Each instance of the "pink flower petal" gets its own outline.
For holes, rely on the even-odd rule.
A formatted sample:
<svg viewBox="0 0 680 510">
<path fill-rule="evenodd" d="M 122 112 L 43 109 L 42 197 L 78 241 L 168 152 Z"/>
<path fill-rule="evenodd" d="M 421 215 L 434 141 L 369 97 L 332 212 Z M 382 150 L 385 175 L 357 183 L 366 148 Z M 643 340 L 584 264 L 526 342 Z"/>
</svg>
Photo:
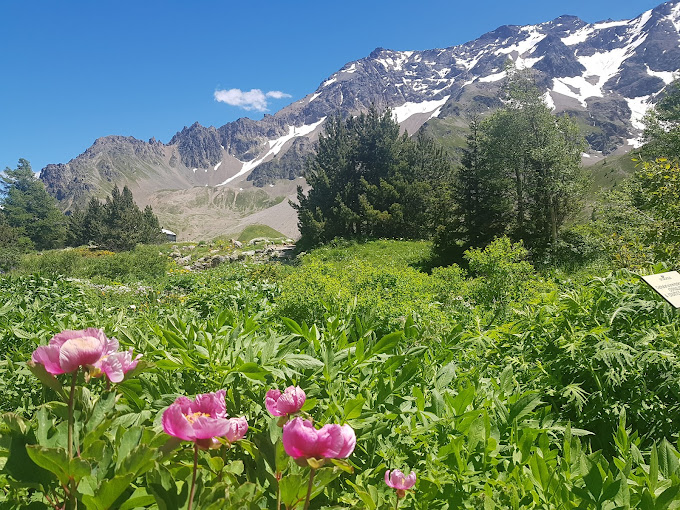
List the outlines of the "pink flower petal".
<svg viewBox="0 0 680 510">
<path fill-rule="evenodd" d="M 133 361 L 132 356 L 133 349 L 131 347 L 128 351 L 118 352 L 112 353 L 114 354 L 105 355 L 94 364 L 94 367 L 106 375 L 111 382 L 118 383 L 122 381 L 126 373 L 135 368 L 141 355 L 138 355 Z"/>
<path fill-rule="evenodd" d="M 346 424 L 342 426 L 335 424 L 326 424 L 319 432 L 320 454 L 325 458 L 347 458 L 353 451 L 356 444 L 356 437 L 352 428 Z"/>
<path fill-rule="evenodd" d="M 204 413 L 216 418 L 226 418 L 226 404 L 225 402 L 226 390 L 223 389 L 213 393 L 210 393 L 197 395 L 191 407 L 193 412 L 199 412 Z"/>
<path fill-rule="evenodd" d="M 416 479 L 416 475 L 414 471 L 411 471 L 407 478 L 399 469 L 396 469 L 390 473 L 389 469 L 385 474 L 385 482 L 388 486 L 397 490 L 406 490 L 411 489 L 415 485 Z"/>
<path fill-rule="evenodd" d="M 309 420 L 304 420 L 300 417 L 296 417 L 284 425 L 282 439 L 285 452 L 295 459 L 305 457 L 313 457 L 318 455 L 318 450 L 317 445 L 319 438 L 318 432 Z"/>
<path fill-rule="evenodd" d="M 196 417 L 191 425 L 196 439 L 209 439 L 215 437 L 225 436 L 229 430 L 229 422 L 224 418 L 218 418 L 200 415 Z"/>
<path fill-rule="evenodd" d="M 356 444 L 356 436 L 354 431 L 350 425 L 346 424 L 341 427 L 341 433 L 343 440 L 343 446 L 340 450 L 335 458 L 346 458 L 350 456 L 353 452 L 355 448 Z"/>
<path fill-rule="evenodd" d="M 181 405 L 177 401 L 171 405 L 163 412 L 162 419 L 162 423 L 165 433 L 183 440 L 193 441 L 195 438 L 193 428 L 182 411 Z"/>
<path fill-rule="evenodd" d="M 227 420 L 228 425 L 228 429 L 224 437 L 231 443 L 233 443 L 243 438 L 246 434 L 248 429 L 248 425 L 247 421 L 245 417 L 238 418 L 231 418 Z"/>
<path fill-rule="evenodd" d="M 281 395 L 281 391 L 277 389 L 270 389 L 266 394 L 265 401 L 265 405 L 269 413 L 273 416 L 278 417 L 284 415 L 278 410 L 277 403 Z"/>
<path fill-rule="evenodd" d="M 279 414 L 278 416 L 297 413 L 303 406 L 306 399 L 306 393 L 299 387 L 289 386 L 279 398 L 276 404 Z"/>
<path fill-rule="evenodd" d="M 76 371 L 80 366 L 93 364 L 99 360 L 102 355 L 103 349 L 103 343 L 99 338 L 88 336 L 66 340 L 62 345 L 59 352 L 59 363 L 62 369 L 66 373 L 70 373 Z"/>
<path fill-rule="evenodd" d="M 53 375 L 57 375 L 65 373 L 59 363 L 59 346 L 55 345 L 39 346 L 32 354 L 32 361 L 35 363 L 42 364 L 47 372 Z"/>
</svg>

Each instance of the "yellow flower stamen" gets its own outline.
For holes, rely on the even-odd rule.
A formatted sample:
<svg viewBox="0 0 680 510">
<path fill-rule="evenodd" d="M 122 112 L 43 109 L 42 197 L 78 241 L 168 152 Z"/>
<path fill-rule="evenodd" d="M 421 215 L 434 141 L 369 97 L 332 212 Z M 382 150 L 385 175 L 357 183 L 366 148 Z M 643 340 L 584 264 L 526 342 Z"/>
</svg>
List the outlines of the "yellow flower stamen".
<svg viewBox="0 0 680 510">
<path fill-rule="evenodd" d="M 184 415 L 187 420 L 190 424 L 193 424 L 200 416 L 210 417 L 210 414 L 201 412 L 196 412 L 186 415 Z"/>
</svg>

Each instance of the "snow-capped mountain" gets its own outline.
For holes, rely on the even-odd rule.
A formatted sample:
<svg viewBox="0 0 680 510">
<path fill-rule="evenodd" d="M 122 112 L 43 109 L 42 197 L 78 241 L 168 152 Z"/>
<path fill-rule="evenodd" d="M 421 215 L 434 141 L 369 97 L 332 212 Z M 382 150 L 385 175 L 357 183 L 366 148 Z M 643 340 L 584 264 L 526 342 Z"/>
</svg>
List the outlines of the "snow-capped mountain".
<svg viewBox="0 0 680 510">
<path fill-rule="evenodd" d="M 607 21 L 589 24 L 573 16 L 563 16 L 541 24 L 526 26 L 503 26 L 463 45 L 423 51 L 398 51 L 378 48 L 365 58 L 347 64 L 323 82 L 312 94 L 259 121 L 243 118 L 217 128 L 195 124 L 178 132 L 167 145 L 153 140 L 148 143 L 129 138 L 107 137 L 98 140 L 84 154 L 64 165 L 49 165 L 40 173 L 49 190 L 67 205 L 83 202 L 90 195 L 109 191 L 112 183 L 129 184 L 141 202 L 155 202 L 146 198 L 161 188 L 183 190 L 196 186 L 223 187 L 241 190 L 245 187 L 271 185 L 281 179 L 295 179 L 302 174 L 304 156 L 310 152 L 329 114 L 353 115 L 373 105 L 390 107 L 403 128 L 414 134 L 418 129 L 463 116 L 467 109 L 498 107 L 498 89 L 505 75 L 504 66 L 509 58 L 519 68 L 532 68 L 548 104 L 577 118 L 584 129 L 593 152 L 607 153 L 626 151 L 638 143 L 644 114 L 664 87 L 674 80 L 680 68 L 680 0 L 671 0 L 631 20 Z"/>
</svg>

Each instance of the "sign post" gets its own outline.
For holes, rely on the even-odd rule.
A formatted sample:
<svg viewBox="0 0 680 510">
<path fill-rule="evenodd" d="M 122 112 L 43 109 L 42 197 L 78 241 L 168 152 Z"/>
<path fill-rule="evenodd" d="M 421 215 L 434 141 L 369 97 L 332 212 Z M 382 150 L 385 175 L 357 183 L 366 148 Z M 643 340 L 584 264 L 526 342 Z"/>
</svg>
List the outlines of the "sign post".
<svg viewBox="0 0 680 510">
<path fill-rule="evenodd" d="M 653 289 L 666 300 L 669 304 L 675 308 L 680 308 L 680 275 L 676 270 L 668 272 L 645 276 L 641 278 Z"/>
</svg>

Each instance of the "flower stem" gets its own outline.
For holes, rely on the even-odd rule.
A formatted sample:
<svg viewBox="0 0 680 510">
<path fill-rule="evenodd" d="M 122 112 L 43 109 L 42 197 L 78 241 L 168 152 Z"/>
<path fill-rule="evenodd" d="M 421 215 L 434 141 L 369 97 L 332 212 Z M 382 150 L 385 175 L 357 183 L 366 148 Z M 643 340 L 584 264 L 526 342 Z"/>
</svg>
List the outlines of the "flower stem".
<svg viewBox="0 0 680 510">
<path fill-rule="evenodd" d="M 68 444 L 67 448 L 69 461 L 73 458 L 73 439 L 74 417 L 74 404 L 75 388 L 77 380 L 77 369 L 72 376 L 71 386 L 70 391 L 68 405 Z"/>
<path fill-rule="evenodd" d="M 281 490 L 280 486 L 281 480 L 281 473 L 277 472 L 276 476 L 277 482 L 277 510 L 281 510 Z"/>
<path fill-rule="evenodd" d="M 192 510 L 193 502 L 195 494 L 195 486 L 197 470 L 198 456 L 198 446 L 195 442 L 194 447 L 194 452 L 193 471 L 192 480 L 188 510 Z"/>
<path fill-rule="evenodd" d="M 396 510 L 398 510 L 400 498 L 397 496 L 396 500 L 395 509 Z"/>
<path fill-rule="evenodd" d="M 78 370 L 76 370 L 72 376 L 68 405 L 68 415 L 67 438 L 68 443 L 67 448 L 69 461 L 73 459 L 73 444 L 74 422 L 74 401 Z M 74 478 L 69 478 L 69 489 L 68 494 L 69 504 L 68 509 L 77 509 L 76 488 L 76 484 Z"/>
<path fill-rule="evenodd" d="M 304 510 L 308 510 L 313 486 L 313 482 L 316 470 L 315 469 L 310 467 L 310 474 L 307 493 L 305 502 L 304 506 Z"/>
</svg>

